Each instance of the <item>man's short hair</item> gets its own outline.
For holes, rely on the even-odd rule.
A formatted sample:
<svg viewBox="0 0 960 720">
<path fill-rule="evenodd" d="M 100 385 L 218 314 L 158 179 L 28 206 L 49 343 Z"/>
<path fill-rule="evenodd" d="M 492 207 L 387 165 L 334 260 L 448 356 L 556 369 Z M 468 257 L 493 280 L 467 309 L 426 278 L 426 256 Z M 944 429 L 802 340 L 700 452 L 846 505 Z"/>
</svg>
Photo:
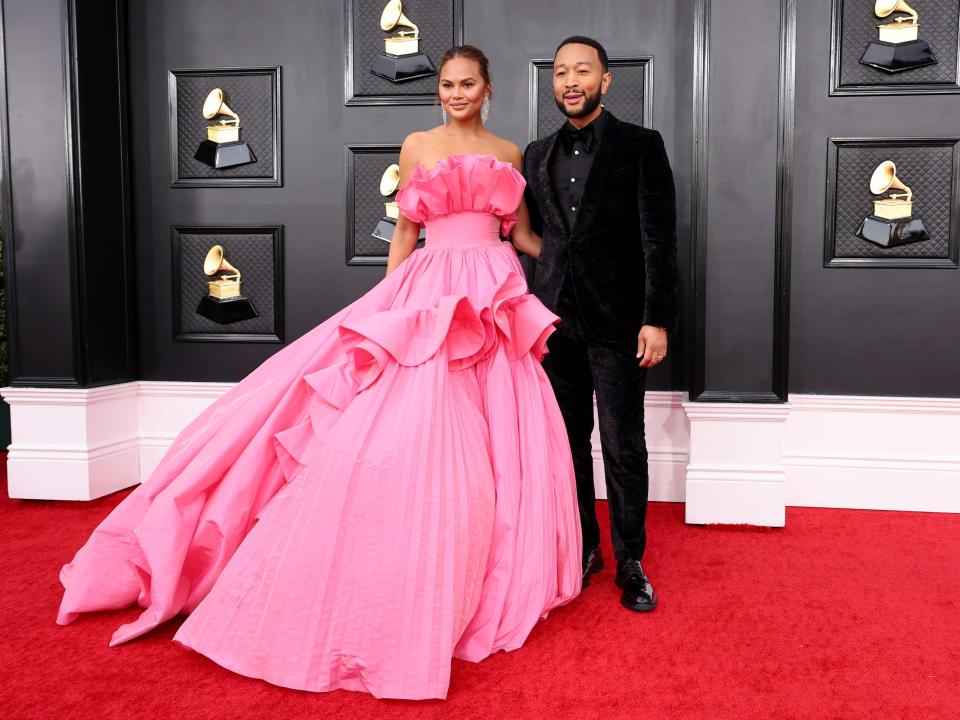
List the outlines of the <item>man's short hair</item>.
<svg viewBox="0 0 960 720">
<path fill-rule="evenodd" d="M 608 56 L 606 51 L 602 44 L 590 37 L 579 35 L 575 35 L 564 39 L 557 47 L 555 54 L 563 47 L 570 44 L 583 44 L 594 48 L 597 52 L 605 73 L 608 69 Z"/>
</svg>

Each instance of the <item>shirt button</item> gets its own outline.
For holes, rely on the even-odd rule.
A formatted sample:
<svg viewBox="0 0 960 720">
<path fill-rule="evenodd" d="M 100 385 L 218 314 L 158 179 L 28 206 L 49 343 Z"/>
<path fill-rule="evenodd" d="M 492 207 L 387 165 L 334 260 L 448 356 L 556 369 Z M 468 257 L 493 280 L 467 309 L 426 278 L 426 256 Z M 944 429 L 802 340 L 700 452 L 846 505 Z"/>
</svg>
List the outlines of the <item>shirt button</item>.
<svg viewBox="0 0 960 720">
<path fill-rule="evenodd" d="M 571 178 L 570 181 L 572 183 L 576 182 L 575 181 L 575 178 Z"/>
<path fill-rule="evenodd" d="M 574 205 L 572 208 L 571 206 L 571 211 L 576 211 L 576 207 Z"/>
<path fill-rule="evenodd" d="M 581 154 L 580 153 L 579 150 L 574 150 L 574 154 L 577 155 Z"/>
</svg>

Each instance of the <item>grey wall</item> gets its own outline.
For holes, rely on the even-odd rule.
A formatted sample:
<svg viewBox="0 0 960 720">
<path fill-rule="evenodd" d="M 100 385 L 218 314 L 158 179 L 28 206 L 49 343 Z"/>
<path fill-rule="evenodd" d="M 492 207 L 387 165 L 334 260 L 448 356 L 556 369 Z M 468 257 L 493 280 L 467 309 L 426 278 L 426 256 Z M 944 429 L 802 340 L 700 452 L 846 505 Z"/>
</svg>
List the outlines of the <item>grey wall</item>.
<svg viewBox="0 0 960 720">
<path fill-rule="evenodd" d="M 360 295 L 383 277 L 384 267 L 345 266 L 344 144 L 401 142 L 407 133 L 438 124 L 438 112 L 431 106 L 344 107 L 343 7 L 341 2 L 237 0 L 226 14 L 216 5 L 185 0 L 167 0 L 162 3 L 132 2 L 129 17 L 131 117 L 137 128 L 133 158 L 133 176 L 141 377 L 154 379 L 235 380 L 276 350 L 276 345 L 178 343 L 172 340 L 169 226 L 175 225 L 236 224 L 281 224 L 285 227 L 286 339 L 291 341 Z M 489 127 L 523 146 L 528 136 L 528 60 L 552 55 L 558 41 L 577 31 L 601 38 L 611 55 L 654 55 L 654 125 L 662 130 L 678 177 L 682 268 L 688 266 L 690 135 L 690 19 L 684 3 L 626 0 L 587 5 L 573 0 L 517 2 L 496 0 L 481 3 L 465 1 L 465 41 L 481 46 L 490 58 L 495 91 Z M 283 188 L 170 188 L 167 152 L 167 69 L 282 65 L 283 75 Z M 687 373 L 679 343 L 671 366 L 659 369 L 650 382 L 655 387 L 683 387 Z"/>
<path fill-rule="evenodd" d="M 960 396 L 960 321 L 960 271 L 953 269 L 824 268 L 823 240 L 827 146 L 829 137 L 884 137 L 957 135 L 960 112 L 960 94 L 866 97 L 828 97 L 831 0 L 809 0 L 797 17 L 796 128 L 792 273 L 790 390 L 801 393 L 871 394 L 893 396 Z"/>
<path fill-rule="evenodd" d="M 465 0 L 465 39 L 484 48 L 491 58 L 495 89 L 491 128 L 523 145 L 528 135 L 528 61 L 550 56 L 559 38 L 578 31 L 600 38 L 613 56 L 654 55 L 654 126 L 663 132 L 677 179 L 683 323 L 669 363 L 651 374 L 651 388 L 689 389 L 696 400 L 779 401 L 790 392 L 960 396 L 960 374 L 955 371 L 960 335 L 951 319 L 960 308 L 958 270 L 825 268 L 823 255 L 827 142 L 830 137 L 951 135 L 960 100 L 958 95 L 829 97 L 830 0 L 763 2 L 759 0 L 610 0 L 587 4 L 573 0 Z M 69 54 L 64 45 L 64 12 L 72 2 L 57 0 L 4 0 L 10 172 L 14 232 L 9 244 L 12 363 L 21 383 L 86 384 L 96 382 L 79 361 L 93 339 L 107 355 L 87 367 L 120 367 L 125 339 L 134 340 L 142 379 L 237 380 L 278 348 L 276 344 L 183 343 L 173 341 L 170 226 L 284 225 L 285 340 L 293 340 L 378 282 L 383 267 L 345 265 L 344 145 L 399 143 L 408 132 L 437 123 L 436 109 L 428 106 L 344 107 L 343 6 L 341 2 L 236 0 L 225 15 L 214 5 L 186 0 L 130 3 L 126 34 L 128 74 L 136 332 L 120 313 L 96 329 L 82 323 L 83 284 L 99 286 L 75 261 L 87 224 L 75 214 L 76 202 L 86 202 L 81 185 L 64 181 L 76 161 L 96 168 L 96 144 L 108 139 L 91 135 L 72 153 L 67 138 Z M 281 65 L 283 72 L 283 186 L 278 188 L 171 188 L 168 161 L 168 69 Z M 105 290 L 87 307 L 110 308 Z M 125 285 L 102 283 L 122 297 Z M 92 203 L 103 218 L 104 196 Z M 120 197 L 124 185 L 107 183 Z"/>
</svg>

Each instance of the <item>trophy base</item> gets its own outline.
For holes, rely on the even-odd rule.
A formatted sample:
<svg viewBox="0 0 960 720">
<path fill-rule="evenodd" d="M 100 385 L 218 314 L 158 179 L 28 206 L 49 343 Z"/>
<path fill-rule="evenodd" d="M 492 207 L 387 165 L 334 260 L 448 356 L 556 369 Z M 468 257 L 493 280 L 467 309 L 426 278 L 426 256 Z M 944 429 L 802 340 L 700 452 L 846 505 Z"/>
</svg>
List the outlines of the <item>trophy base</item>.
<svg viewBox="0 0 960 720">
<path fill-rule="evenodd" d="M 377 223 L 371 235 L 386 242 L 391 242 L 393 234 L 396 229 L 397 221 L 388 217 L 383 217 Z M 421 226 L 418 241 L 418 246 L 426 239 L 426 229 Z"/>
<path fill-rule="evenodd" d="M 222 169 L 256 162 L 256 157 L 248 145 L 241 141 L 229 143 L 217 143 L 210 140 L 204 140 L 200 144 L 193 158 L 216 169 Z"/>
<path fill-rule="evenodd" d="M 395 83 L 399 83 L 425 77 L 435 75 L 437 71 L 429 57 L 421 53 L 413 55 L 398 56 L 382 53 L 377 56 L 371 68 L 371 73 Z"/>
<path fill-rule="evenodd" d="M 938 63 L 926 41 L 919 40 L 895 44 L 877 41 L 870 43 L 860 61 L 861 63 L 888 73 L 895 73 L 932 65 Z"/>
<path fill-rule="evenodd" d="M 203 296 L 197 308 L 197 313 L 219 324 L 228 324 L 257 317 L 258 313 L 249 299 L 243 296 L 222 300 L 209 296 Z"/>
<path fill-rule="evenodd" d="M 859 237 L 883 248 L 891 248 L 927 240 L 929 237 L 925 230 L 922 219 L 906 218 L 899 220 L 888 220 L 868 215 L 862 222 L 855 234 Z"/>
</svg>

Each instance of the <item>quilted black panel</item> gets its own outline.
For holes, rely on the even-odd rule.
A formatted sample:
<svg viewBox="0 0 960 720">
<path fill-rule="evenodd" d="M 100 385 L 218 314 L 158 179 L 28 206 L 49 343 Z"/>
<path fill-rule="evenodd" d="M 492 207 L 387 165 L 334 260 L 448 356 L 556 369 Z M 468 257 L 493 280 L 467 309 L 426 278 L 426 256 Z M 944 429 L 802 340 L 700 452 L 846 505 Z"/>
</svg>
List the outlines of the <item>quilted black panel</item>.
<svg viewBox="0 0 960 720">
<path fill-rule="evenodd" d="M 389 32 L 381 30 L 380 19 L 387 0 L 351 0 L 349 11 L 353 12 L 353 96 L 383 96 L 420 94 L 435 95 L 438 81 L 436 76 L 395 83 L 372 74 L 370 70 L 376 56 L 384 52 L 384 38 L 397 33 L 402 27 Z M 438 70 L 442 54 L 455 43 L 454 14 L 454 3 L 450 0 L 403 0 L 402 13 L 420 29 L 420 52 L 428 56 Z"/>
<path fill-rule="evenodd" d="M 348 212 L 353 212 L 353 232 L 351 257 L 378 258 L 386 259 L 389 248 L 389 244 L 371 234 L 378 220 L 384 216 L 384 202 L 393 198 L 385 198 L 380 193 L 380 181 L 383 173 L 389 165 L 399 162 L 399 146 L 393 151 L 371 152 L 356 152 L 352 154 L 353 170 L 352 207 L 348 207 Z"/>
<path fill-rule="evenodd" d="M 840 85 L 872 85 L 950 83 L 956 83 L 957 66 L 958 29 L 960 29 L 960 0 L 910 0 L 910 5 L 918 12 L 920 21 L 919 38 L 927 42 L 939 63 L 933 65 L 892 74 L 864 65 L 859 62 L 869 43 L 878 40 L 877 25 L 887 21 L 874 15 L 874 3 L 861 0 L 834 0 L 841 3 L 840 54 Z"/>
<path fill-rule="evenodd" d="M 274 275 L 274 236 L 270 233 L 237 233 L 204 232 L 178 234 L 180 245 L 180 320 L 178 334 L 242 334 L 265 335 L 277 334 L 275 299 L 275 283 L 279 281 Z M 209 249 L 218 243 L 224 247 L 226 259 L 241 272 L 242 294 L 250 299 L 260 317 L 222 325 L 196 313 L 198 303 L 208 292 L 207 283 L 211 278 L 203 273 L 203 262 Z"/>
<path fill-rule="evenodd" d="M 875 147 L 854 146 L 839 146 L 837 160 L 834 253 L 835 258 L 910 258 L 943 259 L 949 257 L 953 166 L 953 148 L 948 146 L 930 147 L 901 146 Z M 873 213 L 872 201 L 880 198 L 871 194 L 869 184 L 872 173 L 881 162 L 888 159 L 895 161 L 898 178 L 914 192 L 914 216 L 921 219 L 929 236 L 927 241 L 886 249 L 857 237 L 855 233 L 864 217 Z"/>
<path fill-rule="evenodd" d="M 208 74 L 176 74 L 177 114 L 177 180 L 190 179 L 203 179 L 260 178 L 269 180 L 274 178 L 274 136 L 276 132 L 276 119 L 274 115 L 274 103 L 275 77 L 272 71 L 253 74 L 237 74 L 212 71 Z M 218 86 L 224 91 L 225 102 L 240 117 L 240 139 L 248 144 L 258 160 L 253 163 L 217 170 L 193 158 L 198 146 L 206 137 L 206 127 L 212 123 L 203 117 L 202 108 L 208 93 Z"/>
<path fill-rule="evenodd" d="M 640 125 L 646 125 L 649 119 L 644 117 L 645 85 L 645 66 L 636 64 L 632 61 L 628 64 L 621 64 L 614 60 L 610 60 L 610 70 L 614 79 L 604 99 L 604 106 L 621 120 Z M 537 66 L 536 70 L 537 74 L 537 113 L 536 120 L 537 138 L 549 135 L 563 124 L 565 117 L 556 105 L 552 82 L 552 66 L 542 67 Z"/>
</svg>

